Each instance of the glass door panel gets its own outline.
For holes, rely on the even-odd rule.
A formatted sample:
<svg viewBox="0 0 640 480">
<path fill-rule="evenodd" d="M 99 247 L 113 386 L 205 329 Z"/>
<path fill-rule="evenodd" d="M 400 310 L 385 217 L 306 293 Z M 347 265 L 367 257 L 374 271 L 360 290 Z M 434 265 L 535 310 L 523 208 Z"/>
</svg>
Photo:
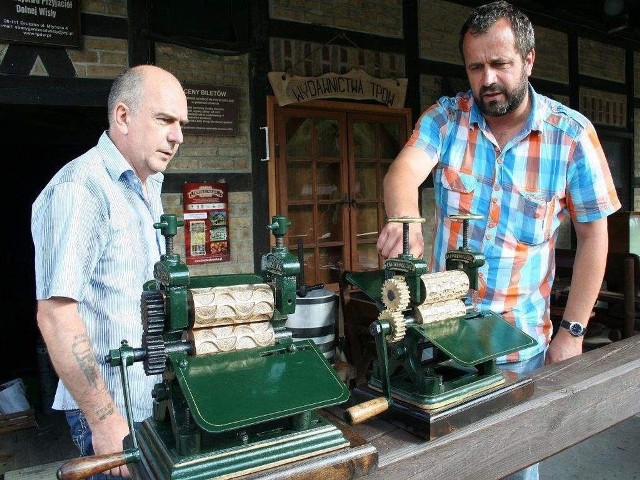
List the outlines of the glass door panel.
<svg viewBox="0 0 640 480">
<path fill-rule="evenodd" d="M 318 236 L 316 240 L 317 243 L 338 242 L 343 242 L 343 222 L 341 221 L 342 211 L 342 203 L 334 203 L 332 204 L 318 204 L 318 215 L 317 228 Z"/>
<path fill-rule="evenodd" d="M 371 158 L 376 156 L 376 124 L 371 122 L 353 122 L 353 153 L 355 158 Z"/>
<path fill-rule="evenodd" d="M 280 123 L 285 125 L 284 132 L 276 136 L 278 145 L 284 143 L 286 147 L 277 160 L 276 177 L 280 175 L 277 207 L 280 213 L 288 217 L 292 223 L 285 241 L 289 249 L 297 248 L 300 240 L 305 253 L 304 282 L 309 285 L 328 282 L 337 283 L 340 277 L 333 271 L 344 266 L 346 253 L 345 225 L 346 219 L 344 198 L 348 198 L 348 179 L 347 164 L 343 162 L 341 157 L 344 146 L 346 126 L 343 113 L 312 111 L 305 109 L 289 108 L 280 110 Z"/>
<path fill-rule="evenodd" d="M 377 249 L 375 244 L 361 244 L 357 246 L 358 259 L 358 263 L 363 270 L 376 270 L 378 267 L 379 257 Z"/>
<path fill-rule="evenodd" d="M 312 124 L 312 120 L 308 119 L 294 117 L 286 119 L 286 153 L 287 157 L 307 157 L 311 155 L 311 141 L 310 143 Z"/>
<path fill-rule="evenodd" d="M 323 118 L 317 120 L 317 137 L 318 155 L 322 157 L 327 157 L 340 158 L 340 145 L 339 126 L 337 120 L 333 119 L 321 119 Z"/>
<path fill-rule="evenodd" d="M 381 123 L 380 138 L 380 158 L 387 159 L 394 159 L 405 144 L 406 139 L 401 140 L 400 133 L 400 125 L 396 123 Z"/>
<path fill-rule="evenodd" d="M 356 161 L 355 174 L 356 178 L 356 182 L 354 186 L 354 193 L 357 201 L 366 200 L 375 200 L 379 199 L 377 170 L 379 167 L 377 163 L 368 161 Z"/>
<path fill-rule="evenodd" d="M 339 282 L 340 276 L 344 269 L 343 254 L 343 248 L 341 247 L 318 248 L 318 276 L 317 274 L 318 283 L 329 284 L 335 284 Z"/>
<path fill-rule="evenodd" d="M 289 202 L 296 201 L 312 201 L 313 197 L 313 189 L 312 166 L 310 162 L 293 161 L 288 163 L 286 167 L 287 173 L 287 194 Z"/>
<path fill-rule="evenodd" d="M 315 238 L 315 231 L 313 219 L 313 205 L 290 205 L 288 211 L 285 216 L 290 220 L 291 224 L 286 236 L 291 249 L 297 246 L 299 239 L 302 239 L 304 243 L 313 243 Z"/>
</svg>

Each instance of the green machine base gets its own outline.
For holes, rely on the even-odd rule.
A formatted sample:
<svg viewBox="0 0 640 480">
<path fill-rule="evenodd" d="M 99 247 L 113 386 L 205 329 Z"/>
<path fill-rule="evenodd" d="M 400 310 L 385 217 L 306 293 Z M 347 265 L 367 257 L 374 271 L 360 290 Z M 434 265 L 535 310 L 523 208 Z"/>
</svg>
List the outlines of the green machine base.
<svg viewBox="0 0 640 480">
<path fill-rule="evenodd" d="M 425 324 L 408 324 L 406 334 L 402 341 L 390 348 L 390 355 L 387 359 L 388 377 L 385 377 L 381 362 L 376 360 L 367 386 L 355 388 L 351 397 L 364 401 L 390 396 L 388 416 L 405 428 L 424 438 L 433 439 L 529 397 L 533 392 L 532 380 L 500 370 L 496 362 L 497 358 L 517 350 L 535 345 L 535 340 L 507 322 L 499 316 L 490 312 L 476 312 L 462 316 Z M 414 361 L 424 357 L 423 361 Z"/>
<path fill-rule="evenodd" d="M 493 414 L 516 405 L 531 397 L 534 392 L 534 383 L 530 378 L 507 371 L 502 372 L 503 382 L 495 388 L 477 391 L 475 396 L 471 396 L 456 404 L 440 410 L 427 410 L 407 401 L 394 397 L 394 402 L 381 417 L 426 440 L 432 440 L 453 432 Z M 380 397 L 380 392 L 368 386 L 363 385 L 353 389 L 350 403 L 355 404 Z"/>
<path fill-rule="evenodd" d="M 436 378 L 437 386 L 429 393 L 427 388 L 419 389 L 406 370 L 391 375 L 389 379 L 391 395 L 424 410 L 435 412 L 466 401 L 472 398 L 498 388 L 507 381 L 505 376 L 496 366 L 495 359 L 524 347 L 529 347 L 535 344 L 535 340 L 508 323 L 501 317 L 490 312 L 482 312 L 421 325 L 408 325 L 406 349 L 417 353 L 411 357 L 418 357 L 417 342 L 425 342 L 433 347 L 435 355 L 439 355 L 443 360 L 425 362 L 422 366 L 413 368 L 424 378 Z M 383 384 L 374 367 L 374 373 L 368 382 L 371 389 L 384 391 Z"/>
<path fill-rule="evenodd" d="M 129 465 L 135 479 L 153 480 L 160 479 L 198 479 L 233 478 L 313 456 L 347 447 L 349 443 L 338 428 L 319 416 L 318 425 L 314 428 L 258 440 L 244 444 L 239 440 L 237 445 L 217 450 L 204 451 L 195 455 L 182 456 L 177 453 L 173 433 L 168 422 L 163 423 L 150 419 L 144 421 L 138 434 L 138 441 L 142 456 L 142 463 Z"/>
<path fill-rule="evenodd" d="M 415 384 L 405 375 L 396 375 L 391 378 L 391 392 L 394 399 L 399 399 L 426 411 L 435 412 L 445 409 L 492 390 L 498 388 L 505 383 L 505 377 L 500 373 L 489 375 L 479 375 L 477 372 L 446 364 L 441 364 L 434 368 L 434 373 L 442 376 L 445 389 L 443 393 L 432 395 L 422 394 L 415 389 Z M 378 378 L 370 378 L 369 387 L 378 391 L 383 392 L 382 384 Z"/>
</svg>

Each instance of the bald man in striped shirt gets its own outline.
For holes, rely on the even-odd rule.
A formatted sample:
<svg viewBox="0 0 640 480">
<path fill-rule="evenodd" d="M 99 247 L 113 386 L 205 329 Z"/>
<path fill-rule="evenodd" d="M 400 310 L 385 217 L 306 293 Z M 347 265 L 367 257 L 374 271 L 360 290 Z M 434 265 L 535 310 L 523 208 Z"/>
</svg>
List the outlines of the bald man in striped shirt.
<svg viewBox="0 0 640 480">
<path fill-rule="evenodd" d="M 180 82 L 168 72 L 151 64 L 131 68 L 115 79 L 108 98 L 108 130 L 101 135 L 96 146 L 63 167 L 45 187 L 32 206 L 32 234 L 35 247 L 37 322 L 53 364 L 60 379 L 53 404 L 54 409 L 65 411 L 73 439 L 82 455 L 105 454 L 123 451 L 123 439 L 129 432 L 119 370 L 104 363 L 104 356 L 126 338 L 133 347 L 139 347 L 142 335 L 140 299 L 143 284 L 153 278 L 153 266 L 164 252 L 164 239 L 153 226 L 164 212 L 160 197 L 164 171 L 183 141 L 182 128 L 187 121 L 187 100 Z M 156 376 L 146 376 L 140 362 L 129 368 L 130 390 L 134 421 L 139 422 L 151 415 L 151 390 L 160 379 Z M 110 470 L 109 475 L 117 477 L 130 475 L 124 466 Z"/>
</svg>

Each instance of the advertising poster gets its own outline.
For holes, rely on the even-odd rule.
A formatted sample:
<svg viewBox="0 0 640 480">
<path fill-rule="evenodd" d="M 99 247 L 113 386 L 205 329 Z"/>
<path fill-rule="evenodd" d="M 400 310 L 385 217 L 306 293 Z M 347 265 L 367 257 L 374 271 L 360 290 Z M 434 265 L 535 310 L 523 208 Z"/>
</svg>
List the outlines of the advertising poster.
<svg viewBox="0 0 640 480">
<path fill-rule="evenodd" d="M 223 183 L 188 182 L 183 185 L 184 224 L 186 261 L 187 265 L 230 261 L 230 254 L 227 184 Z"/>
</svg>

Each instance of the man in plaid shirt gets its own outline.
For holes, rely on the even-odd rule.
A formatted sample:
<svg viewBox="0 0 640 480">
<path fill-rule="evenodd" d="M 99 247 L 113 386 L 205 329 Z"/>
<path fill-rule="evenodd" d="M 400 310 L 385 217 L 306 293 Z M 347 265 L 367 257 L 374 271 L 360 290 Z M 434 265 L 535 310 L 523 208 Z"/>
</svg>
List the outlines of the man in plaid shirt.
<svg viewBox="0 0 640 480">
<path fill-rule="evenodd" d="M 434 245 L 429 267 L 433 271 L 445 270 L 445 253 L 461 245 L 462 223 L 448 218 L 453 214 L 481 214 L 483 219 L 468 222 L 468 247 L 484 254 L 486 262 L 479 270 L 478 290 L 473 292 L 470 299 L 479 309 L 495 311 L 539 341 L 538 345 L 498 359 L 504 368 L 521 373 L 580 354 L 584 331 L 603 279 L 608 249 L 607 216 L 620 208 L 608 165 L 593 125 L 584 116 L 556 101 L 536 93 L 528 81 L 535 60 L 535 44 L 533 28 L 528 18 L 505 1 L 498 1 L 479 7 L 473 11 L 461 29 L 459 43 L 471 90 L 452 97 L 442 97 L 422 114 L 411 137 L 391 166 L 384 180 L 384 199 L 388 217 L 419 217 L 418 190 L 429 174 L 433 175 L 435 199 L 435 222 Z M 562 325 L 553 340 L 549 311 L 550 295 L 555 269 L 555 246 L 560 224 L 569 215 L 578 237 L 573 276 Z M 378 238 L 378 250 L 384 258 L 397 256 L 402 250 L 402 225 L 389 222 Z M 420 223 L 410 224 L 410 251 L 422 257 L 424 245 Z M 537 478 L 537 464 L 518 473 L 518 478 Z"/>
</svg>

